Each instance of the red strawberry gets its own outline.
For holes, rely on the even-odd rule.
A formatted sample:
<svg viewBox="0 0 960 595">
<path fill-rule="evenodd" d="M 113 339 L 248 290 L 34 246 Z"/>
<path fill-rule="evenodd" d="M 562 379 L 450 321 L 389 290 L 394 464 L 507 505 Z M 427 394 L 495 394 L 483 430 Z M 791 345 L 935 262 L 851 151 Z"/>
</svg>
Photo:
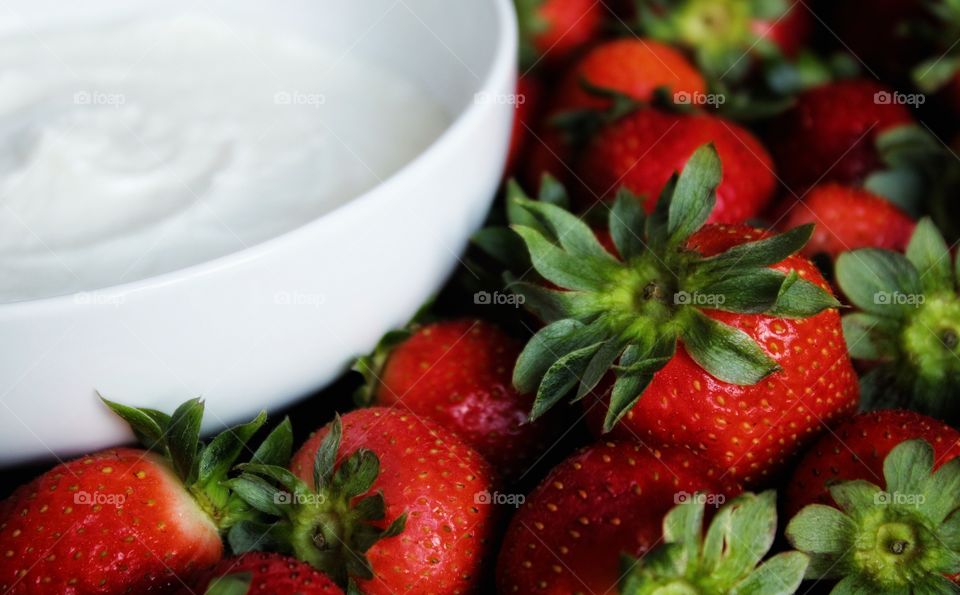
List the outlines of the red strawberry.
<svg viewBox="0 0 960 595">
<path fill-rule="evenodd" d="M 310 565 L 295 559 L 272 553 L 248 553 L 237 557 L 227 558 L 206 571 L 190 583 L 190 587 L 182 590 L 182 595 L 191 595 L 215 592 L 217 588 L 223 588 L 224 579 L 233 580 L 246 587 L 246 593 L 295 593 L 301 595 L 342 595 L 343 591 L 328 577 L 314 569 Z"/>
<path fill-rule="evenodd" d="M 723 179 L 717 191 L 717 203 L 709 221 L 721 223 L 738 223 L 755 216 L 763 210 L 773 195 L 775 181 L 771 160 L 764 148 L 751 133 L 733 123 L 714 116 L 674 114 L 654 109 L 642 109 L 609 125 L 593 138 L 577 166 L 577 172 L 590 190 L 590 195 L 580 197 L 588 207 L 597 197 L 610 201 L 621 185 L 644 199 L 647 211 L 651 212 L 661 191 L 673 172 L 682 169 L 696 149 L 706 143 L 713 143 L 723 164 Z"/>
<path fill-rule="evenodd" d="M 521 55 L 521 64 L 532 67 L 542 62 L 549 66 L 561 64 L 598 36 L 601 31 L 605 14 L 603 3 L 592 0 L 514 0 L 517 7 L 520 29 Z"/>
<path fill-rule="evenodd" d="M 514 383 L 521 391 L 539 390 L 531 417 L 537 417 L 570 392 L 580 399 L 592 394 L 609 369 L 617 373 L 603 427 L 625 437 L 683 446 L 745 483 L 755 484 L 778 472 L 804 443 L 855 408 L 858 395 L 857 379 L 845 348 L 835 297 L 812 262 L 795 255 L 813 232 L 809 225 L 776 237 L 746 226 L 703 225 L 710 215 L 720 177 L 719 157 L 709 147 L 698 150 L 661 198 L 653 215 L 647 220 L 632 197 L 623 192 L 611 209 L 608 228 L 621 258 L 610 255 L 587 225 L 557 206 L 516 198 L 516 202 L 540 220 L 540 226 L 514 225 L 513 229 L 524 239 L 537 273 L 563 291 L 532 284 L 514 284 L 534 313 L 547 323 L 524 348 L 514 370 Z M 595 399 L 589 396 L 585 404 L 592 410 Z"/>
<path fill-rule="evenodd" d="M 231 546 L 242 551 L 255 548 L 264 532 L 279 542 L 272 548 L 292 553 L 343 584 L 348 575 L 366 595 L 401 592 L 432 593 L 466 592 L 476 590 L 493 535 L 495 515 L 489 496 L 493 489 L 493 471 L 478 453 L 435 423 L 398 410 L 374 407 L 351 412 L 313 434 L 293 457 L 289 472 L 283 468 L 246 465 L 236 483 L 263 511 L 281 517 L 278 522 L 265 525 L 243 524 L 244 540 L 231 533 Z"/>
<path fill-rule="evenodd" d="M 527 424 L 534 395 L 520 395 L 513 388 L 511 382 L 512 369 L 522 345 L 493 324 L 479 320 L 454 320 L 435 323 L 417 329 L 402 339 L 393 337 L 374 359 L 386 359 L 378 373 L 374 371 L 378 366 L 375 361 L 361 360 L 360 366 L 366 371 L 372 393 L 372 401 L 378 405 L 404 408 L 419 416 L 430 418 L 457 435 L 481 454 L 505 477 L 512 477 L 526 470 L 561 431 L 549 418 Z"/>
<path fill-rule="evenodd" d="M 507 160 L 505 168 L 505 176 L 509 177 L 514 173 L 525 154 L 530 143 L 531 132 L 540 103 L 541 87 L 540 81 L 531 75 L 526 75 L 518 79 L 515 97 L 515 118 L 512 130 Z"/>
<path fill-rule="evenodd" d="M 592 87 L 616 92 L 640 102 L 653 101 L 656 89 L 664 88 L 669 93 L 704 93 L 707 84 L 685 57 L 669 46 L 647 39 L 630 38 L 601 43 L 591 50 L 567 72 L 555 93 L 544 123 L 537 132 L 538 141 L 533 143 L 524 178 L 528 187 L 537 189 L 544 172 L 570 184 L 575 178 L 569 169 L 575 161 L 575 151 L 567 142 L 564 132 L 556 127 L 554 120 L 559 114 L 584 109 L 607 109 L 610 104 L 609 99 L 585 90 L 584 83 Z"/>
<path fill-rule="evenodd" d="M 664 89 L 671 97 L 677 93 L 685 93 L 689 95 L 706 92 L 706 83 L 701 75 L 680 52 L 669 46 L 653 40 L 632 37 L 604 42 L 591 49 L 566 74 L 559 90 L 555 112 L 585 108 L 604 109 L 610 107 L 610 100 L 599 95 L 588 92 L 584 85 L 618 93 L 642 102 L 651 101 L 657 89 Z"/>
<path fill-rule="evenodd" d="M 891 249 L 902 252 L 906 247 L 916 223 L 899 208 L 889 201 L 868 191 L 834 183 L 828 183 L 817 186 L 790 210 L 780 226 L 785 230 L 809 223 L 815 224 L 815 231 L 809 243 L 803 249 L 804 255 L 828 254 L 833 260 L 842 252 L 854 249 L 871 247 Z"/>
<path fill-rule="evenodd" d="M 898 126 L 913 123 L 914 119 L 906 106 L 894 100 L 894 90 L 865 79 L 857 79 L 834 82 L 811 89 L 799 95 L 795 106 L 772 123 L 770 145 L 781 179 L 794 194 L 802 195 L 806 189 L 822 181 L 832 181 L 857 186 L 867 175 L 881 167 L 881 161 L 875 146 L 876 138 L 880 133 Z"/>
<path fill-rule="evenodd" d="M 960 435 L 952 429 L 942 427 L 934 420 L 899 411 L 887 411 L 857 418 L 844 428 L 844 435 L 814 447 L 793 483 L 792 508 L 805 501 L 829 498 L 830 504 L 813 503 L 801 509 L 788 523 L 785 534 L 793 546 L 811 557 L 807 577 L 838 582 L 834 592 L 861 593 L 955 593 L 960 579 L 960 544 L 956 539 L 960 500 Z M 911 436 L 931 437 L 932 442 Z M 896 443 L 901 436 L 910 438 Z"/>
<path fill-rule="evenodd" d="M 616 593 L 621 553 L 642 557 L 660 541 L 663 516 L 675 505 L 696 492 L 706 492 L 712 501 L 718 502 L 741 491 L 731 478 L 723 478 L 718 470 L 681 449 L 669 448 L 654 450 L 634 442 L 607 442 L 593 445 L 572 456 L 554 468 L 515 514 L 508 529 L 500 552 L 497 573 L 498 591 L 504 593 Z"/>
<path fill-rule="evenodd" d="M 889 409 L 859 414 L 840 425 L 831 433 L 824 436 L 810 448 L 795 468 L 788 484 L 786 507 L 787 515 L 792 516 L 805 506 L 812 503 L 834 505 L 828 487 L 838 481 L 863 480 L 882 484 L 884 460 L 894 447 L 907 440 L 922 439 L 933 445 L 935 468 L 960 455 L 960 432 L 933 418 L 910 411 Z"/>
<path fill-rule="evenodd" d="M 137 410 L 108 402 L 112 409 L 130 422 L 140 437 L 171 454 L 171 460 L 139 449 L 121 448 L 104 451 L 61 464 L 16 491 L 4 505 L 0 528 L 0 588 L 5 593 L 106 593 L 162 591 L 203 567 L 217 562 L 222 554 L 220 532 L 252 513 L 221 483 L 250 438 L 265 421 L 265 414 L 250 423 L 227 430 L 206 447 L 198 450 L 198 437 L 203 404 L 194 399 L 182 405 L 172 417 L 152 410 Z M 277 461 L 290 456 L 275 445 L 290 433 L 289 424 L 281 425 L 260 453 Z"/>
</svg>

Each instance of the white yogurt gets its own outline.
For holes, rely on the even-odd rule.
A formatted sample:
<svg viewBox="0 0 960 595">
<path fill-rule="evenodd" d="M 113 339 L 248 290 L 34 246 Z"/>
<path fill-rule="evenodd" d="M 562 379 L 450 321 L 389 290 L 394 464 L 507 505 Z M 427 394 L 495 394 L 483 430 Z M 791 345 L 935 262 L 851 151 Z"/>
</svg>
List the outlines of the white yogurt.
<svg viewBox="0 0 960 595">
<path fill-rule="evenodd" d="M 346 48 L 332 49 L 300 40 L 242 30 L 199 16 L 174 20 L 117 25 L 102 29 L 0 38 L 0 303 L 67 294 L 145 278 L 230 253 L 300 226 L 376 185 L 421 152 L 449 123 L 444 110 L 412 81 L 350 55 Z"/>
</svg>

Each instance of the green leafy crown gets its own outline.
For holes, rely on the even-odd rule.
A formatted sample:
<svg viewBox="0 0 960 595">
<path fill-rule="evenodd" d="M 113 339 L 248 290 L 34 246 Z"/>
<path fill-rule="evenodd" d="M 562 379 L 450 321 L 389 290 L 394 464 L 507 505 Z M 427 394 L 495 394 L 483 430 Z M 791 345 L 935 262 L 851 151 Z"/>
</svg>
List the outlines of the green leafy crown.
<svg viewBox="0 0 960 595">
<path fill-rule="evenodd" d="M 709 258 L 687 248 L 687 240 L 705 224 L 714 206 L 722 169 L 715 149 L 710 144 L 695 151 L 683 171 L 668 182 L 651 216 L 646 216 L 638 198 L 622 190 L 609 212 L 609 233 L 619 258 L 606 251 L 586 222 L 557 205 L 513 195 L 513 209 L 522 212 L 522 218 L 512 218 L 512 229 L 524 242 L 534 271 L 556 288 L 513 279 L 509 287 L 525 297 L 525 306 L 547 323 L 521 351 L 512 379 L 519 392 L 537 392 L 531 416 L 536 419 L 572 390 L 576 401 L 591 392 L 610 368 L 617 374 L 604 427 L 609 431 L 640 397 L 655 373 L 673 357 L 678 339 L 697 364 L 721 381 L 741 385 L 755 384 L 778 369 L 776 362 L 744 332 L 708 316 L 708 310 L 771 315 L 788 318 L 810 316 L 839 304 L 831 294 L 792 271 L 785 273 L 768 268 L 798 251 L 812 235 L 812 224 L 738 245 Z"/>
<path fill-rule="evenodd" d="M 204 404 L 200 398 L 188 400 L 177 408 L 172 415 L 148 408 L 137 408 L 110 401 L 101 397 L 102 401 L 129 424 L 137 438 L 146 448 L 164 455 L 169 461 L 174 471 L 201 507 L 223 532 L 240 522 L 258 516 L 242 499 L 227 486 L 227 479 L 230 472 L 241 459 L 246 460 L 245 454 L 251 451 L 248 444 L 268 418 L 263 410 L 254 420 L 227 429 L 206 443 L 200 441 Z M 267 464 L 286 465 L 291 455 L 293 438 L 290 422 L 286 419 L 270 433 L 250 456 L 249 461 Z"/>
<path fill-rule="evenodd" d="M 663 543 L 639 560 L 624 557 L 620 593 L 624 595 L 707 594 L 744 595 L 748 594 L 787 595 L 795 592 L 803 579 L 808 563 L 807 555 L 795 551 L 780 553 L 761 563 L 773 544 L 777 528 L 776 497 L 774 490 L 758 494 L 746 493 L 721 507 L 703 535 L 706 499 L 702 494 L 695 494 L 668 512 L 663 523 Z"/>
<path fill-rule="evenodd" d="M 869 593 L 879 595 L 907 593 L 948 594 L 957 592 L 957 586 L 944 577 L 960 571 L 960 459 L 951 460 L 934 472 L 934 452 L 930 444 L 919 439 L 900 443 L 885 458 L 883 470 L 885 488 L 863 480 L 841 482 L 829 487 L 830 493 L 839 508 L 818 504 L 806 506 L 787 524 L 786 535 L 793 546 L 811 557 L 807 578 L 839 580 L 833 594 Z"/>
<path fill-rule="evenodd" d="M 872 407 L 905 406 L 937 416 L 956 419 L 957 411 L 953 398 L 960 386 L 960 299 L 957 294 L 957 282 L 960 260 L 954 260 L 941 234 L 928 218 L 918 223 L 905 254 L 879 249 L 860 249 L 841 254 L 836 263 L 838 285 L 860 311 L 844 315 L 843 326 L 848 349 L 852 357 L 879 363 L 861 381 L 864 400 Z"/>
<path fill-rule="evenodd" d="M 370 580 L 375 574 L 365 553 L 378 541 L 398 535 L 405 527 L 406 513 L 385 524 L 386 506 L 382 492 L 368 493 L 379 475 L 380 463 L 376 454 L 369 449 L 361 448 L 350 454 L 337 467 L 336 460 L 342 437 L 342 425 L 338 415 L 318 449 L 314 460 L 312 488 L 285 467 L 255 462 L 240 465 L 241 475 L 227 482 L 230 488 L 254 508 L 273 520 L 245 520 L 232 527 L 228 535 L 230 545 L 234 552 L 273 551 L 294 555 L 326 574 L 345 588 L 350 587 L 354 578 Z"/>
</svg>

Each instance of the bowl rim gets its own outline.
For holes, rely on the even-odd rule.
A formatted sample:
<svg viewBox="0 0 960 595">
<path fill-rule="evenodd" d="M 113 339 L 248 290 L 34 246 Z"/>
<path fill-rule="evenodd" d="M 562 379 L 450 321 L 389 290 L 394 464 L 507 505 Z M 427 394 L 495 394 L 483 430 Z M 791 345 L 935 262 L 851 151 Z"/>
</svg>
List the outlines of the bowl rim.
<svg viewBox="0 0 960 595">
<path fill-rule="evenodd" d="M 245 262 L 257 259 L 299 236 L 313 233 L 326 226 L 336 225 L 349 211 L 369 207 L 379 201 L 388 200 L 390 187 L 401 184 L 403 180 L 414 176 L 445 152 L 447 147 L 456 144 L 482 115 L 485 107 L 481 102 L 469 101 L 451 119 L 448 125 L 420 152 L 394 172 L 372 187 L 331 210 L 287 231 L 223 255 L 166 272 L 131 281 L 89 289 L 39 298 L 0 303 L 0 316 L 6 317 L 37 309 L 56 309 L 70 306 L 83 307 L 75 299 L 77 295 L 92 294 L 125 297 L 136 293 L 176 284 L 238 266 Z M 518 27 L 515 12 L 511 0 L 488 0 L 494 12 L 497 26 L 494 53 L 474 92 L 473 97 L 498 87 L 502 79 L 510 76 L 515 69 L 518 40 Z"/>
</svg>

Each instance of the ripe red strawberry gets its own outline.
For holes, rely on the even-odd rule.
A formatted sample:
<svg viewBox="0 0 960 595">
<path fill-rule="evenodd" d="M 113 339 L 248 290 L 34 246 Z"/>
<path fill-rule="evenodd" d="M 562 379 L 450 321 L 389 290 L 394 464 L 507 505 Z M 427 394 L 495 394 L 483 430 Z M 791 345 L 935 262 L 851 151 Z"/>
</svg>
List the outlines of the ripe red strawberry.
<svg viewBox="0 0 960 595">
<path fill-rule="evenodd" d="M 236 584 L 247 589 L 242 593 L 295 593 L 301 595 L 342 595 L 343 591 L 328 577 L 307 564 L 296 559 L 272 553 L 248 553 L 237 557 L 226 558 L 191 581 L 190 586 L 181 591 L 182 595 L 193 595 L 207 593 L 228 593 L 219 589 L 224 589 L 225 583 Z"/>
<path fill-rule="evenodd" d="M 775 186 L 775 181 L 771 159 L 759 141 L 749 132 L 735 124 L 714 116 L 677 114 L 653 109 L 641 109 L 607 126 L 593 138 L 577 166 L 577 172 L 591 192 L 580 197 L 585 208 L 597 199 L 611 200 L 622 185 L 642 198 L 648 212 L 652 211 L 658 197 L 673 172 L 682 169 L 696 149 L 706 143 L 712 143 L 719 155 L 723 168 L 723 179 L 717 191 L 716 206 L 709 221 L 719 223 L 739 223 L 760 213 L 771 199 Z"/>
<path fill-rule="evenodd" d="M 889 201 L 868 191 L 835 183 L 827 183 L 814 187 L 803 200 L 796 203 L 779 225 L 783 229 L 789 229 L 810 223 L 816 224 L 813 236 L 802 251 L 807 257 L 825 253 L 833 260 L 842 252 L 854 249 L 871 247 L 885 248 L 902 252 L 906 247 L 916 223 L 902 210 Z"/>
<path fill-rule="evenodd" d="M 265 512 L 281 517 L 278 522 L 266 525 L 242 524 L 243 535 L 231 534 L 231 546 L 240 551 L 258 548 L 264 532 L 277 541 L 270 548 L 294 554 L 343 584 L 349 576 L 366 595 L 397 592 L 438 593 L 468 592 L 476 589 L 493 536 L 495 514 L 489 494 L 494 490 L 492 469 L 475 450 L 433 422 L 399 410 L 375 407 L 350 412 L 312 435 L 294 456 L 289 471 L 282 468 L 246 465 L 241 476 L 233 482 Z"/>
<path fill-rule="evenodd" d="M 706 83 L 701 75 L 691 64 L 683 54 L 671 47 L 653 40 L 632 37 L 604 42 L 591 49 L 566 73 L 559 89 L 554 112 L 585 108 L 605 109 L 610 106 L 610 99 L 590 92 L 583 85 L 618 93 L 642 102 L 651 101 L 658 89 L 663 89 L 672 97 L 675 93 L 701 94 L 706 92 Z"/>
<path fill-rule="evenodd" d="M 410 333 L 391 334 L 374 357 L 361 360 L 357 367 L 367 375 L 369 398 L 362 399 L 386 407 L 399 407 L 419 416 L 432 419 L 455 434 L 485 457 L 503 477 L 512 477 L 524 472 L 557 437 L 564 428 L 557 428 L 557 418 L 547 418 L 528 424 L 528 413 L 533 402 L 533 394 L 518 394 L 511 384 L 511 373 L 522 344 L 488 321 L 464 319 L 440 322 L 421 327 Z"/>
<path fill-rule="evenodd" d="M 827 486 L 832 505 L 812 504 L 803 508 L 788 523 L 785 534 L 793 546 L 811 557 L 807 577 L 838 582 L 833 592 L 858 593 L 956 593 L 960 579 L 960 544 L 956 539 L 960 505 L 960 459 L 955 457 L 958 445 L 956 431 L 937 432 L 934 420 L 897 419 L 899 411 L 891 418 L 859 419 L 864 426 L 852 425 L 850 434 L 856 444 L 851 453 L 842 442 L 832 448 L 840 454 L 823 449 L 824 457 L 820 462 L 838 468 L 841 476 Z M 924 439 L 908 439 L 890 448 L 891 434 L 931 433 L 943 442 L 936 448 Z M 863 475 L 868 470 L 872 478 L 843 480 L 841 474 Z M 865 446 L 859 436 L 865 433 L 874 436 L 873 446 Z M 882 449 L 890 449 L 879 467 L 880 458 L 870 460 Z M 859 453 L 867 457 L 862 463 L 854 459 Z M 812 488 L 822 480 L 816 476 Z"/>
<path fill-rule="evenodd" d="M 654 450 L 634 442 L 606 442 L 587 447 L 556 466 L 522 505 L 511 520 L 500 552 L 497 573 L 498 591 L 502 593 L 600 593 L 617 592 L 620 554 L 643 556 L 660 541 L 663 516 L 676 504 L 698 492 L 702 492 L 715 503 L 739 493 L 740 489 L 731 478 L 722 478 L 721 472 L 681 449 L 669 448 Z"/>
<path fill-rule="evenodd" d="M 610 368 L 617 373 L 603 427 L 625 437 L 683 446 L 745 483 L 755 484 L 781 469 L 792 455 L 826 425 L 840 420 L 857 405 L 858 383 L 844 345 L 836 299 L 812 262 L 795 254 L 813 233 L 810 225 L 776 237 L 746 226 L 703 225 L 710 215 L 720 177 L 719 157 L 708 147 L 697 151 L 659 200 L 656 211 L 647 219 L 631 196 L 622 193 L 610 212 L 609 230 L 621 258 L 614 257 L 600 245 L 590 227 L 559 207 L 517 198 L 517 202 L 543 223 L 538 227 L 514 224 L 513 229 L 524 239 L 537 273 L 565 292 L 530 283 L 513 285 L 526 297 L 526 303 L 546 324 L 523 349 L 514 372 L 514 384 L 522 391 L 538 390 L 531 417 L 536 418 L 571 391 L 580 399 L 592 394 Z"/>
<path fill-rule="evenodd" d="M 527 151 L 531 141 L 531 131 L 535 125 L 535 119 L 539 109 L 542 83 L 532 75 L 526 75 L 518 78 L 515 96 L 515 117 L 512 130 L 507 160 L 505 168 L 505 176 L 509 177 L 514 173 Z"/>
<path fill-rule="evenodd" d="M 547 173 L 569 185 L 577 179 L 570 173 L 575 161 L 576 151 L 568 142 L 567 134 L 556 126 L 555 119 L 561 114 L 587 109 L 607 109 L 610 105 L 610 99 L 585 90 L 584 83 L 593 88 L 615 92 L 640 102 L 652 101 L 658 88 L 666 89 L 669 94 L 684 93 L 691 95 L 705 92 L 707 84 L 684 56 L 669 46 L 647 39 L 631 38 L 604 42 L 592 49 L 567 71 L 553 97 L 542 126 L 538 129 L 536 141 L 532 142 L 531 155 L 525 169 L 524 180 L 529 188 L 537 189 L 543 174 Z"/>
<path fill-rule="evenodd" d="M 855 79 L 830 83 L 811 89 L 800 94 L 794 107 L 780 117 L 771 125 L 770 146 L 781 178 L 789 190 L 800 196 L 809 188 L 823 181 L 832 181 L 856 186 L 883 164 L 874 144 L 879 134 L 895 127 L 913 123 L 914 119 L 908 107 L 895 101 L 894 90 L 869 80 Z"/>
<path fill-rule="evenodd" d="M 883 476 L 883 462 L 894 447 L 907 440 L 921 439 L 933 445 L 935 468 L 960 455 L 960 432 L 938 420 L 912 411 L 888 409 L 864 413 L 851 418 L 817 441 L 807 452 L 794 469 L 786 493 L 786 512 L 791 517 L 805 506 L 811 504 L 834 505 L 828 486 L 841 481 L 864 480 L 881 484 Z"/>
<path fill-rule="evenodd" d="M 0 589 L 5 593 L 108 593 L 161 591 L 189 577 L 192 572 L 218 561 L 223 553 L 220 532 L 253 513 L 241 500 L 220 484 L 247 442 L 266 420 L 263 414 L 250 423 L 227 430 L 206 447 L 197 448 L 203 404 L 195 399 L 181 406 L 171 417 L 152 410 L 139 410 L 107 402 L 114 410 L 129 422 L 143 440 L 170 454 L 169 459 L 143 450 L 124 448 L 107 450 L 61 464 L 16 491 L 4 505 L 0 525 Z M 265 442 L 259 454 L 276 462 L 289 457 L 289 444 L 285 454 L 279 442 L 289 441 L 290 424 L 283 424 Z"/>
<path fill-rule="evenodd" d="M 600 34 L 606 11 L 602 3 L 591 0 L 514 0 L 517 8 L 520 30 L 521 64 L 528 67 L 543 63 L 548 66 L 555 66 L 564 62 L 594 39 Z"/>
</svg>

